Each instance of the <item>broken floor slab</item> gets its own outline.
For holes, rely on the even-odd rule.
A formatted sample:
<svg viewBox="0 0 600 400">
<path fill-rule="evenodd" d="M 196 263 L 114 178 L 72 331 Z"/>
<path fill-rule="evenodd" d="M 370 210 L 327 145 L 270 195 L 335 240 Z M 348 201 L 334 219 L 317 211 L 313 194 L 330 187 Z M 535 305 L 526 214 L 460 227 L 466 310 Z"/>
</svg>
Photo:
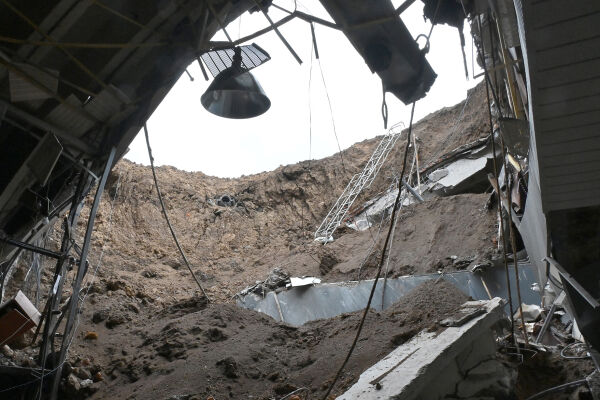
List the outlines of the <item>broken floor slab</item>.
<svg viewBox="0 0 600 400">
<path fill-rule="evenodd" d="M 373 282 L 373 279 L 357 282 L 323 283 L 312 286 L 298 287 L 285 291 L 268 293 L 264 297 L 254 293 L 247 293 L 238 297 L 239 306 L 264 313 L 275 319 L 295 326 L 299 326 L 309 321 L 333 317 L 345 313 L 352 312 L 365 308 Z M 409 291 L 427 280 L 436 279 L 443 279 L 451 283 L 468 296 L 477 300 L 488 300 L 494 296 L 507 298 L 506 274 L 502 268 L 488 268 L 478 272 L 462 271 L 444 274 L 412 275 L 387 280 L 384 300 L 382 305 L 383 278 L 378 282 L 371 306 L 377 310 L 385 309 L 394 303 Z M 536 269 L 529 264 L 522 264 L 518 267 L 522 301 L 528 304 L 539 304 L 541 300 L 538 292 L 532 290 L 532 284 L 537 281 Z M 512 293 L 516 293 L 516 285 L 514 281 L 514 269 L 510 267 L 509 275 Z M 516 309 L 518 304 L 515 299 L 512 306 Z M 506 312 L 510 308 L 506 305 Z"/>
<path fill-rule="evenodd" d="M 494 333 L 492 329 L 503 317 L 503 300 L 498 297 L 488 301 L 475 301 L 464 303 L 463 308 L 471 310 L 479 309 L 483 312 L 458 326 L 449 327 L 440 333 L 424 331 L 399 347 L 363 373 L 356 384 L 338 398 L 339 400 L 362 399 L 369 400 L 382 399 L 424 400 L 482 398 L 508 398 L 516 379 L 516 372 L 495 359 L 496 350 Z"/>
</svg>

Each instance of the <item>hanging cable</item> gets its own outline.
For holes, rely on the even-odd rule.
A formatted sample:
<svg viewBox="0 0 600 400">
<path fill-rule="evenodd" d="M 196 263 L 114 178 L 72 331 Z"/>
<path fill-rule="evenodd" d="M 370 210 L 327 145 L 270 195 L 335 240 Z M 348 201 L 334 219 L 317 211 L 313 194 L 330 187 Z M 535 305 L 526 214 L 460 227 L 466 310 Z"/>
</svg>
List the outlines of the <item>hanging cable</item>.
<svg viewBox="0 0 600 400">
<path fill-rule="evenodd" d="M 172 236 L 177 247 L 185 263 L 191 274 L 201 291 L 204 297 L 210 302 L 210 299 L 206 293 L 199 280 L 196 276 L 192 269 L 184 252 L 179 242 L 168 217 L 161 193 L 159 187 L 154 165 L 154 160 L 152 154 L 147 127 L 147 123 L 144 123 L 144 130 L 151 167 L 152 172 L 155 186 L 162 211 Z"/>
<path fill-rule="evenodd" d="M 311 51 L 309 72 L 308 91 L 308 99 L 309 121 L 309 158 L 308 156 L 309 164 L 309 169 L 310 169 L 312 157 L 312 103 L 311 99 L 312 85 L 312 76 L 313 62 L 314 60 L 313 55 L 313 51 L 315 44 L 315 42 L 313 39 Z M 312 31 L 314 35 L 314 29 Z M 312 23 L 311 28 L 312 30 Z"/>
<path fill-rule="evenodd" d="M 320 73 L 325 91 L 326 92 L 326 96 L 328 103 L 333 130 L 336 141 L 340 156 L 344 174 L 347 174 L 347 171 L 345 165 L 342 151 L 340 146 L 335 123 L 332 106 L 324 75 L 320 60 L 321 59 L 316 59 L 319 67 Z"/>
<path fill-rule="evenodd" d="M 512 291 L 510 285 L 510 281 L 507 256 L 508 248 L 505 236 L 504 221 L 502 215 L 502 210 L 500 188 L 498 188 L 498 199 L 497 210 L 500 222 L 501 236 L 503 248 L 503 257 L 507 287 L 507 293 L 509 306 L 511 325 L 511 331 L 517 351 L 519 353 L 519 347 L 516 341 L 514 329 L 514 312 L 512 298 Z M 482 62 L 486 83 L 486 93 L 488 114 L 490 129 L 490 138 L 492 146 L 494 177 L 499 186 L 499 176 L 497 162 L 497 154 L 494 136 L 492 110 L 492 105 L 490 97 L 490 89 L 491 83 L 485 62 L 484 44 L 482 42 L 481 47 L 477 44 L 477 51 Z M 481 25 L 478 19 L 479 29 L 481 33 Z"/>
<path fill-rule="evenodd" d="M 416 102 L 413 102 L 411 110 L 410 123 L 409 123 L 407 139 L 400 178 L 398 182 L 398 192 L 393 206 L 390 225 L 382 250 L 381 256 L 379 261 L 377 273 L 372 286 L 369 297 L 356 333 L 355 337 L 344 361 L 338 370 L 334 379 L 322 399 L 326 400 L 333 389 L 351 356 L 355 348 L 359 338 L 372 302 L 376 287 L 382 271 L 382 268 L 386 259 L 386 253 L 393 230 L 396 214 L 402 193 L 402 182 L 406 168 L 407 158 L 410 146 L 414 113 L 415 106 Z"/>
<path fill-rule="evenodd" d="M 516 233 L 515 235 L 512 219 L 513 208 L 512 199 L 512 191 L 510 185 L 508 171 L 508 166 L 506 160 L 504 140 L 501 137 L 502 157 L 504 165 L 505 178 L 507 197 L 508 219 L 510 238 L 511 245 L 513 256 L 513 261 L 515 276 L 515 282 L 517 293 L 518 302 L 519 302 L 518 308 L 521 320 L 522 331 L 526 345 L 529 345 L 529 343 L 522 307 L 522 303 L 519 279 L 519 271 L 516 246 Z"/>
<path fill-rule="evenodd" d="M 544 397 L 549 394 L 558 392 L 563 391 L 569 388 L 574 387 L 580 386 L 588 384 L 587 379 L 583 379 L 552 387 L 536 394 L 527 398 L 526 400 L 533 400 L 540 399 Z"/>
</svg>

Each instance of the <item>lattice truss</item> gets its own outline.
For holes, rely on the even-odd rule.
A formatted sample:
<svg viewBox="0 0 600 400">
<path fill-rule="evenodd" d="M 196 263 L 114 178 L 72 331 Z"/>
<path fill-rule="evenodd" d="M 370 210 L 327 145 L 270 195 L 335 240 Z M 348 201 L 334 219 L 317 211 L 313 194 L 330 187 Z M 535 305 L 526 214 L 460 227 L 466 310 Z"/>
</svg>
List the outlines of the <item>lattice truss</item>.
<svg viewBox="0 0 600 400">
<path fill-rule="evenodd" d="M 344 219 L 348 211 L 360 193 L 371 185 L 390 152 L 400 137 L 404 124 L 400 123 L 391 127 L 386 135 L 384 136 L 361 172 L 353 176 L 338 199 L 314 234 L 315 241 L 325 242 L 329 242 L 333 240 L 333 234 Z"/>
</svg>

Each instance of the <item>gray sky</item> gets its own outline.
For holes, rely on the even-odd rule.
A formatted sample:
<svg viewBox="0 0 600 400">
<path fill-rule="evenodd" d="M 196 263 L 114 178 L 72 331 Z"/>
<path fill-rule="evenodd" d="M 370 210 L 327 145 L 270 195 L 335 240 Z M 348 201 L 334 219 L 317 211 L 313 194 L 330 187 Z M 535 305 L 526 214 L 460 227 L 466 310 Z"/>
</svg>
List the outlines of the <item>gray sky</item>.
<svg viewBox="0 0 600 400">
<path fill-rule="evenodd" d="M 210 83 L 205 81 L 197 64 L 193 62 L 188 69 L 195 79 L 192 83 L 185 73 L 147 122 L 156 165 L 171 165 L 186 171 L 201 171 L 205 174 L 222 177 L 236 177 L 275 169 L 279 166 L 306 160 L 326 157 L 338 151 L 318 59 L 312 60 L 312 79 L 309 87 L 312 42 L 309 23 L 294 19 L 279 29 L 304 61 L 300 66 L 272 31 L 253 40 L 272 56 L 270 61 L 252 71 L 271 100 L 271 108 L 263 115 L 252 119 L 232 120 L 217 117 L 204 110 L 199 99 Z M 315 24 L 321 66 L 333 110 L 333 117 L 340 145 L 343 150 L 355 143 L 384 133 L 381 111 L 382 93 L 381 82 L 377 75 L 371 73 L 364 61 L 341 32 Z M 438 24 L 433 31 L 430 53 L 426 57 L 438 76 L 427 96 L 416 104 L 415 121 L 442 107 L 456 104 L 465 98 L 467 89 L 474 86 L 479 80 L 466 81 L 457 29 Z M 245 13 L 226 28 L 234 39 L 251 33 L 268 25 L 263 15 Z M 423 3 L 418 1 L 402 14 L 402 19 L 414 37 L 421 33 L 428 34 L 430 27 L 429 22 L 424 22 L 422 14 Z M 401 121 L 408 125 L 410 108 L 388 93 L 389 126 Z M 132 143 L 125 158 L 145 165 L 149 163 L 144 136 L 142 131 Z M 297 5 L 301 10 L 326 19 L 331 19 L 317 0 L 305 0 Z M 468 67 L 471 76 L 471 52 L 470 33 L 465 25 L 466 48 Z M 271 6 L 270 14 L 275 21 L 286 15 Z M 275 0 L 277 4 L 293 10 L 293 0 Z M 312 146 L 310 142 L 309 104 L 312 111 Z M 213 40 L 225 40 L 223 33 L 219 31 Z M 397 7 L 402 1 L 392 1 Z"/>
</svg>

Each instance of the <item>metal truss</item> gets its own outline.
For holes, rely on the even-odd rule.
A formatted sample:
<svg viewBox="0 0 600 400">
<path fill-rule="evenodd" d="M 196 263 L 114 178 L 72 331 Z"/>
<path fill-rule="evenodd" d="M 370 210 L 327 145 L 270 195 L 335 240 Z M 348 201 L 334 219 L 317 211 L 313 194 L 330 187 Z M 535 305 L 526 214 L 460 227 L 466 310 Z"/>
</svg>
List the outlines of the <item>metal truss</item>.
<svg viewBox="0 0 600 400">
<path fill-rule="evenodd" d="M 342 222 L 350 208 L 360 193 L 371 185 L 390 152 L 401 135 L 401 131 L 404 126 L 401 122 L 390 128 L 387 134 L 384 136 L 361 172 L 353 176 L 348 184 L 315 233 L 315 241 L 326 243 L 333 241 L 333 234 Z"/>
</svg>

